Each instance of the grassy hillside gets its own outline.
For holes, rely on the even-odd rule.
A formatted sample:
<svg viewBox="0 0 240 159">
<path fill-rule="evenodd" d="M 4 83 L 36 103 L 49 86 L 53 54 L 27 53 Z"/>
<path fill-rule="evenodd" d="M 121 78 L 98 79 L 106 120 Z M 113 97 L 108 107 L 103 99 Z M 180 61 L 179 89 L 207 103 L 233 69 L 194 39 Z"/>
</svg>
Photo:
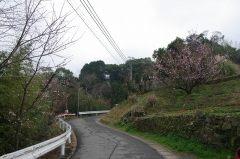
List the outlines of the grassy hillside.
<svg viewBox="0 0 240 159">
<path fill-rule="evenodd" d="M 187 115 L 191 115 L 200 112 L 204 114 L 208 114 L 220 116 L 224 116 L 228 115 L 235 116 L 240 116 L 240 79 L 235 79 L 226 81 L 209 84 L 201 85 L 194 88 L 192 94 L 189 95 L 183 91 L 170 88 L 164 87 L 158 90 L 153 91 L 143 95 L 138 95 L 136 98 L 136 102 L 134 103 L 127 101 L 123 102 L 116 106 L 107 114 L 102 117 L 102 122 L 110 125 L 114 125 L 118 127 L 122 123 L 121 119 L 127 112 L 136 111 L 139 109 L 143 110 L 149 116 L 168 116 Z M 214 158 L 211 156 L 217 156 L 222 155 L 226 157 L 228 155 L 233 156 L 234 151 L 222 149 L 221 151 L 223 154 L 219 154 L 219 150 L 215 150 L 211 148 L 207 147 L 205 151 L 211 151 L 207 154 L 203 155 L 203 148 L 199 148 L 202 150 L 191 150 L 186 150 L 180 146 L 180 150 L 176 147 L 170 145 L 171 141 L 165 143 L 160 141 L 159 143 L 163 144 L 171 148 L 178 149 L 179 151 L 195 153 L 199 158 Z M 148 134 L 147 138 L 155 141 L 158 140 L 155 134 Z M 156 98 L 156 104 L 152 105 L 148 100 L 153 97 Z M 125 126 L 126 130 L 133 130 L 133 133 L 139 134 L 140 133 L 132 129 L 130 125 Z M 169 135 L 171 139 L 177 137 Z M 190 144 L 192 141 L 185 141 Z M 146 133 L 143 133 L 142 136 L 146 135 Z M 154 135 L 154 139 L 150 137 Z M 219 155 L 215 155 L 218 153 Z"/>
<path fill-rule="evenodd" d="M 219 83 L 213 84 L 207 84 L 198 86 L 194 88 L 193 92 L 189 95 L 181 90 L 164 87 L 158 90 L 153 91 L 143 95 L 138 95 L 136 103 L 132 104 L 132 103 L 126 101 L 121 103 L 113 108 L 110 113 L 105 115 L 102 120 L 110 124 L 115 124 L 119 122 L 121 118 L 133 105 L 141 107 L 146 111 L 148 115 L 155 114 L 159 115 L 163 114 L 172 116 L 177 115 L 180 113 L 188 115 L 193 114 L 198 111 L 202 111 L 203 112 L 212 114 L 223 115 L 230 114 L 235 116 L 240 115 L 240 79 L 234 79 L 236 80 L 231 80 Z M 157 104 L 154 106 L 149 106 L 148 98 L 154 95 L 157 99 Z"/>
</svg>

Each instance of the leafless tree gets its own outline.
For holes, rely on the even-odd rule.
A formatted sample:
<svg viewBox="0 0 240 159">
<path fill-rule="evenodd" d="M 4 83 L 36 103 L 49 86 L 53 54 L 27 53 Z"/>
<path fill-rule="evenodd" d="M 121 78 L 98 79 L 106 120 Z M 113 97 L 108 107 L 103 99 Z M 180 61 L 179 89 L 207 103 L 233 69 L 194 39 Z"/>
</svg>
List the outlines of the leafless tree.
<svg viewBox="0 0 240 159">
<path fill-rule="evenodd" d="M 54 5 L 50 1 L 38 0 L 21 0 L 15 1 L 5 0 L 1 0 L 0 3 L 0 48 L 2 51 L 6 51 L 5 58 L 1 58 L 0 65 L 0 70 L 16 62 L 26 60 L 32 59 L 40 57 L 50 56 L 52 59 L 54 55 L 55 56 L 61 57 L 58 52 L 64 49 L 77 40 L 77 39 L 73 40 L 74 36 L 67 38 L 66 33 L 75 27 L 69 26 L 70 20 L 68 22 L 68 19 L 73 12 L 62 13 L 63 7 L 58 15 L 54 9 Z M 20 48 L 29 44 L 33 45 L 27 54 L 17 61 L 12 60 L 13 57 L 17 52 Z M 48 11 L 45 7 L 51 5 L 51 11 Z M 64 6 L 65 0 L 63 4 Z"/>
<path fill-rule="evenodd" d="M 32 93 L 31 102 L 25 102 L 29 97 L 29 91 L 35 84 L 35 82 L 42 78 L 41 71 L 46 66 L 43 62 L 45 57 L 50 58 L 53 64 L 47 65 L 56 68 L 63 66 L 68 62 L 69 58 L 60 55 L 59 52 L 65 49 L 76 41 L 75 34 L 68 38 L 67 37 L 68 30 L 74 29 L 74 26 L 69 26 L 71 20 L 69 19 L 72 13 L 72 12 L 63 13 L 64 0 L 61 10 L 57 13 L 51 1 L 37 0 L 0 0 L 0 50 L 5 51 L 5 55 L 0 58 L 0 71 L 5 70 L 10 70 L 11 66 L 17 63 L 28 63 L 28 67 L 22 67 L 21 73 L 23 78 L 21 99 L 16 113 L 15 148 L 17 150 L 19 149 L 20 137 L 24 118 L 28 112 L 39 104 L 39 102 L 46 92 L 46 91 L 57 72 L 52 73 L 50 76 L 46 76 L 42 82 L 42 86 L 34 95 Z M 26 45 L 24 56 L 18 56 L 21 58 L 16 58 L 16 56 Z M 57 63 L 53 62 L 55 57 L 62 58 L 61 62 Z M 50 5 L 52 10 L 48 11 L 46 6 Z M 14 76 L 14 74 L 9 73 L 5 74 Z"/>
<path fill-rule="evenodd" d="M 83 74 L 80 78 L 81 82 L 84 86 L 84 88 L 86 92 L 86 93 L 90 93 L 91 90 L 95 84 L 95 82 L 97 78 L 95 74 L 85 74 L 87 73 Z"/>
</svg>

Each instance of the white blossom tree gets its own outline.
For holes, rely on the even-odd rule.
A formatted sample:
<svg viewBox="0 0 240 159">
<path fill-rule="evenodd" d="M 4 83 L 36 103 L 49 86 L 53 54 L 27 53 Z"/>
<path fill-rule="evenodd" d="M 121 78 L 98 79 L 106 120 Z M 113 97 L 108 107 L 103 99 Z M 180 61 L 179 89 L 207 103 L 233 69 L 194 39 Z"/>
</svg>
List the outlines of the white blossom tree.
<svg viewBox="0 0 240 159">
<path fill-rule="evenodd" d="M 217 64 L 228 56 L 218 56 L 218 58 L 212 54 L 212 49 L 204 43 L 199 43 L 193 47 L 188 43 L 184 42 L 178 43 L 174 44 L 178 51 L 172 50 L 171 52 L 166 50 L 156 59 L 157 78 L 162 81 L 166 84 L 172 86 L 177 89 L 181 89 L 185 91 L 189 94 L 191 94 L 193 88 L 196 86 L 216 77 L 219 73 L 221 69 Z M 191 38 L 192 42 L 196 44 L 194 40 L 198 40 L 195 38 Z M 195 37 L 194 35 L 189 37 Z"/>
</svg>

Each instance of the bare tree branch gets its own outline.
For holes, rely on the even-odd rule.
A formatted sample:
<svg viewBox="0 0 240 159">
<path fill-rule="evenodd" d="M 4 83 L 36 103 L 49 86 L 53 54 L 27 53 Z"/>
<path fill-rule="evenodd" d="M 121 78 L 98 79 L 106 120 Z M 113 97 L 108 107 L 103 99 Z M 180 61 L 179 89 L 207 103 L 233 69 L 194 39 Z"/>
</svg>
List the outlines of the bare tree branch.
<svg viewBox="0 0 240 159">
<path fill-rule="evenodd" d="M 75 33 L 70 37 L 66 39 L 68 31 L 74 29 L 75 27 L 69 25 L 68 19 L 73 12 L 72 11 L 65 14 L 64 15 L 62 11 L 64 7 L 62 6 L 59 16 L 56 12 L 52 4 L 52 11 L 46 11 L 43 0 L 20 0 L 20 2 L 15 1 L 10 4 L 7 0 L 2 0 L 0 3 L 2 6 L 0 9 L 0 16 L 3 20 L 0 23 L 0 45 L 1 49 L 8 52 L 6 58 L 0 61 L 0 70 L 16 62 L 27 59 L 31 58 L 35 58 L 40 56 L 59 55 L 57 53 L 65 49 L 75 42 L 78 38 L 74 39 Z M 12 61 L 12 57 L 16 54 L 18 49 L 25 45 L 30 43 L 33 44 L 32 50 L 27 53 L 22 59 L 18 59 L 18 61 Z M 41 54 L 37 53 L 44 48 L 45 48 L 44 52 L 45 53 Z"/>
</svg>

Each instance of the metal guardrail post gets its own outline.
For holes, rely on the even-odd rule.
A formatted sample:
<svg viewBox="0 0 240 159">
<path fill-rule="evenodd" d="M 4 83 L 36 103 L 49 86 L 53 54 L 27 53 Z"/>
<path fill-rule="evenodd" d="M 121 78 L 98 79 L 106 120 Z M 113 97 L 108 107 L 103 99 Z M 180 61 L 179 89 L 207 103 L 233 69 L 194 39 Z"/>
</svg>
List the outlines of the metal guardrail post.
<svg viewBox="0 0 240 159">
<path fill-rule="evenodd" d="M 61 145 L 61 155 L 65 155 L 65 143 Z"/>
<path fill-rule="evenodd" d="M 68 141 L 68 143 L 71 143 L 71 136 L 69 136 Z M 70 128 L 69 126 L 67 130 L 71 129 Z"/>
<path fill-rule="evenodd" d="M 71 137 L 68 138 L 68 143 L 71 143 Z"/>
</svg>

